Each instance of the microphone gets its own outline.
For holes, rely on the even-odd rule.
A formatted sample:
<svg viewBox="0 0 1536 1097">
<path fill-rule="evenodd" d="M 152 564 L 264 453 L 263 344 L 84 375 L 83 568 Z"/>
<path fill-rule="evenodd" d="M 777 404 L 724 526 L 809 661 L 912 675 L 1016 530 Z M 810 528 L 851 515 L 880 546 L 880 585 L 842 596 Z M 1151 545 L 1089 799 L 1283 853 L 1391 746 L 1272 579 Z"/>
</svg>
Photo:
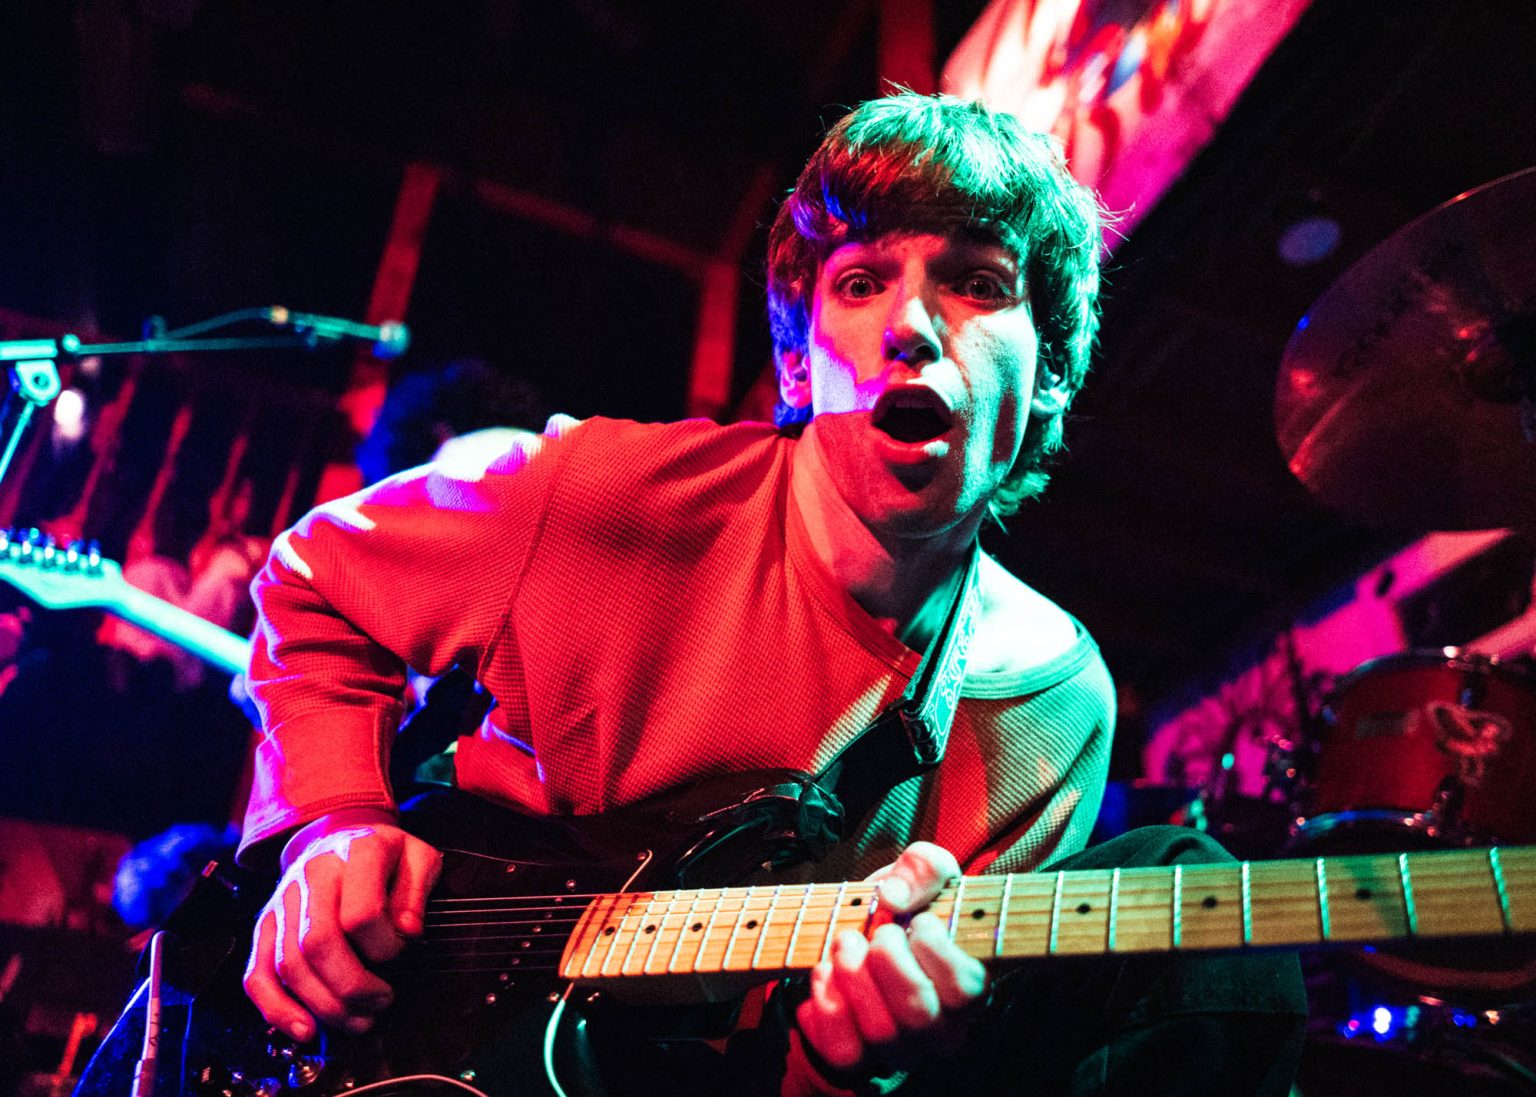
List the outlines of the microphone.
<svg viewBox="0 0 1536 1097">
<path fill-rule="evenodd" d="M 333 341 L 346 339 L 373 342 L 373 356 L 382 359 L 393 359 L 405 353 L 410 343 L 410 331 L 404 323 L 397 321 L 387 321 L 377 326 L 350 321 L 345 319 L 295 312 L 283 306 L 274 306 L 265 310 L 264 318 L 275 327 L 290 328 L 301 333 L 310 333 L 318 339 Z"/>
</svg>

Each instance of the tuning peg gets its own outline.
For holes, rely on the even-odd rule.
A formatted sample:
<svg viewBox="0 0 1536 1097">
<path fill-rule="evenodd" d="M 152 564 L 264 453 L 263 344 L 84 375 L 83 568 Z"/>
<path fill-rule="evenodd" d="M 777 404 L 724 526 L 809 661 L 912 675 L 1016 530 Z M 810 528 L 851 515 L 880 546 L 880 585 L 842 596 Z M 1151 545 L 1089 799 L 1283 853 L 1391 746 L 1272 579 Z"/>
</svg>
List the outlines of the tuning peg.
<svg viewBox="0 0 1536 1097">
<path fill-rule="evenodd" d="M 103 571 L 101 550 L 99 542 L 93 539 L 88 542 L 85 547 L 85 571 L 94 574 L 99 574 Z"/>
</svg>

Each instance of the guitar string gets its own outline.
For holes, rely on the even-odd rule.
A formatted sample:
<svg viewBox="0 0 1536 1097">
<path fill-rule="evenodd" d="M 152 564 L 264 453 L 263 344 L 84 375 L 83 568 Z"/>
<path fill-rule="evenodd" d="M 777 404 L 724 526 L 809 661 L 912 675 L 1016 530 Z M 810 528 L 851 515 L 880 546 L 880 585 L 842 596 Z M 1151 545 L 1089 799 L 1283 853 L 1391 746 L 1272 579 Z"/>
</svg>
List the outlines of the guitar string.
<svg viewBox="0 0 1536 1097">
<path fill-rule="evenodd" d="M 657 892 L 578 894 L 429 899 L 426 931 L 421 944 L 452 948 L 481 945 L 492 939 L 483 933 L 457 937 L 443 931 L 491 928 L 515 929 L 530 926 L 565 933 L 579 927 L 595 900 L 623 895 L 631 902 L 613 905 L 605 921 L 621 923 L 641 908 L 658 903 L 669 908 L 682 902 L 692 911 L 701 899 L 714 902 L 715 913 L 745 914 L 758 902 L 764 903 L 765 939 L 781 935 L 766 926 L 774 910 L 773 893 L 754 895 L 744 888 L 730 894 L 707 895 L 714 889 L 676 890 Z M 1117 921 L 1122 929 L 1130 929 L 1132 921 L 1147 920 L 1158 926 L 1167 912 L 1167 890 L 1160 879 L 1134 882 L 1117 906 Z M 972 889 L 999 890 L 1001 895 L 971 895 L 980 917 L 995 914 L 1000 923 L 1005 913 L 988 905 L 995 899 L 1002 899 L 1009 915 L 1015 913 L 1018 902 L 1024 900 L 1027 912 L 1029 895 L 1009 895 L 1010 882 L 1051 880 L 1031 874 L 1013 874 L 972 879 Z M 1264 893 L 1244 903 L 1246 917 L 1252 910 L 1289 903 L 1316 901 L 1316 884 L 1305 879 L 1284 879 L 1265 881 Z M 815 885 L 802 903 L 806 909 L 834 910 L 846 888 L 836 884 Z M 1435 882 L 1442 892 L 1482 895 L 1486 890 L 1483 882 L 1458 873 Z M 1368 877 L 1355 897 L 1376 907 L 1394 905 L 1390 889 L 1371 889 Z M 1080 880 L 1078 890 L 1094 891 L 1109 879 L 1108 874 L 1100 873 Z M 666 920 L 680 913 L 674 908 L 649 912 L 665 934 Z M 1223 891 L 1231 881 L 1221 876 L 1206 882 Z M 949 888 L 935 900 L 936 904 L 955 897 L 956 888 Z M 465 915 L 497 915 L 515 916 L 464 921 Z M 679 946 L 686 938 L 682 922 L 678 927 Z M 505 939 L 532 940 L 532 935 L 512 935 Z M 528 948 L 510 955 L 529 956 Z M 981 934 L 996 932 L 978 925 Z M 1137 898 L 1147 901 L 1146 907 L 1135 903 Z M 1297 863 L 1311 867 L 1313 862 L 1302 860 Z M 543 918 L 525 917 L 542 912 Z M 1369 863 L 1379 859 L 1375 856 L 1364 859 Z"/>
<path fill-rule="evenodd" d="M 540 924 L 576 924 L 587 915 L 591 904 L 536 905 L 541 899 L 562 897 L 529 896 L 490 901 L 503 904 L 446 910 L 441 904 L 466 900 L 434 900 L 428 902 L 427 925 L 435 927 Z M 1169 888 L 1135 888 L 1122 885 L 1116 915 L 1134 917 L 1147 913 L 1159 914 L 1168 902 Z M 610 893 L 628 897 L 632 901 L 614 905 L 609 914 L 619 920 L 652 905 L 675 908 L 649 912 L 658 919 L 678 915 L 675 905 L 694 906 L 685 896 L 663 898 L 664 893 Z M 1253 895 L 1250 907 L 1291 903 L 1316 903 L 1316 884 L 1299 883 L 1276 886 L 1270 882 L 1261 895 Z M 765 917 L 773 908 L 765 895 L 758 904 L 736 895 L 716 901 L 715 909 L 728 913 L 747 913 L 759 905 Z M 1439 891 L 1480 895 L 1488 890 L 1482 881 L 1467 881 L 1439 887 Z M 974 887 L 965 904 L 991 914 L 1001 896 L 976 895 Z M 1366 893 L 1354 898 L 1389 906 L 1400 899 L 1387 890 L 1366 889 Z M 834 896 L 823 896 L 802 903 L 808 909 L 829 911 L 838 905 Z M 1031 896 L 1014 893 L 1009 896 L 1009 912 L 1029 911 Z M 1234 881 L 1222 881 L 1220 888 L 1186 889 L 1190 893 L 1231 891 Z M 936 905 L 951 902 L 955 894 L 952 888 L 935 899 Z M 464 922 L 468 915 L 507 915 Z M 1230 895 L 1227 905 L 1235 905 L 1238 897 Z M 589 897 L 593 900 L 610 897 L 605 894 Z M 1190 899 L 1185 905 L 1196 905 L 1199 901 Z M 525 917 L 542 913 L 542 918 Z"/>
<path fill-rule="evenodd" d="M 624 905 L 630 908 L 645 902 L 695 902 L 693 894 L 681 888 L 656 891 L 580 893 L 467 897 L 433 897 L 426 902 L 429 913 L 487 913 L 502 909 L 511 912 L 570 910 L 583 903 L 576 913 L 580 913 L 598 899 L 623 897 L 632 901 Z M 1254 895 L 1254 901 L 1315 901 L 1316 891 L 1314 861 L 1296 861 L 1307 867 L 1309 879 L 1263 880 L 1263 895 Z M 1167 880 L 1138 881 L 1128 877 L 1122 880 L 1122 899 L 1167 897 Z M 1487 890 L 1488 882 L 1460 873 L 1434 882 L 1437 890 L 1480 894 Z M 983 902 L 990 896 L 974 894 L 985 887 L 1001 894 L 1006 876 L 965 879 L 971 901 Z M 1105 870 L 1099 879 L 1067 880 L 1073 893 L 1108 889 L 1112 874 Z M 733 889 L 733 893 L 714 897 L 716 903 L 753 902 L 772 903 L 771 893 L 756 895 Z M 1050 893 L 1051 877 L 1030 873 L 1013 874 L 1016 888 L 1020 882 L 1040 883 L 1042 894 Z M 835 900 L 839 884 L 814 884 L 825 891 L 815 892 L 804 902 L 812 907 L 816 900 Z M 1231 880 L 1225 874 L 1204 883 L 1225 889 L 1237 885 L 1239 864 L 1220 867 L 1234 871 Z M 934 901 L 951 900 L 957 889 L 949 886 Z M 1011 898 L 1015 902 L 1030 898 L 1016 891 Z M 1374 878 L 1361 875 L 1359 881 L 1366 885 Z M 1267 865 L 1291 862 L 1259 862 Z M 854 893 L 861 898 L 867 893 Z"/>
</svg>

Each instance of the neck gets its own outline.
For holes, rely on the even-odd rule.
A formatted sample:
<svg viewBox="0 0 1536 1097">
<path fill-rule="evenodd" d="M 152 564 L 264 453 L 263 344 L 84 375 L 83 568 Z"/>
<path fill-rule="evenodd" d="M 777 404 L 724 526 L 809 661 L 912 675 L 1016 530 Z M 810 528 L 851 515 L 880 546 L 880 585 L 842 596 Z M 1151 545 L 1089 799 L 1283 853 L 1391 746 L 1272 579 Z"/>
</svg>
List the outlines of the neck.
<svg viewBox="0 0 1536 1097">
<path fill-rule="evenodd" d="M 791 504 L 797 508 L 808 534 L 813 553 L 841 587 L 898 639 L 915 650 L 924 650 L 940 627 L 957 583 L 962 582 L 980 520 L 968 518 L 941 533 L 906 535 L 871 529 L 849 506 L 829 476 L 809 431 L 796 449 L 791 475 Z"/>
</svg>

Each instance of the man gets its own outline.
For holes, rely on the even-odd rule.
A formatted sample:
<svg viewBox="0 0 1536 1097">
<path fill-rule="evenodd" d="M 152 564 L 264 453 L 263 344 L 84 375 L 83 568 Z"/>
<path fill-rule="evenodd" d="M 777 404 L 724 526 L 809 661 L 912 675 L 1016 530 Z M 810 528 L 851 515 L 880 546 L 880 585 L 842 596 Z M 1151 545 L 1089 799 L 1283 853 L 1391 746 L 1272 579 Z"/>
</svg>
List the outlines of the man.
<svg viewBox="0 0 1536 1097">
<path fill-rule="evenodd" d="M 1093 198 L 1068 177 L 1052 143 L 977 105 L 905 94 L 865 104 L 833 128 L 781 209 L 770 239 L 770 304 L 785 428 L 590 421 L 466 474 L 422 469 L 315 512 L 280 540 L 255 589 L 261 611 L 250 680 L 266 726 L 242 854 L 254 864 L 279 858 L 285 874 L 257 927 L 245 986 L 268 1021 L 303 1040 L 323 1024 L 363 1032 L 393 992 L 367 965 L 393 956 L 419 931 L 437 853 L 400 829 L 380 760 L 398 716 L 402 668 L 470 667 L 499 702 L 481 731 L 458 744 L 457 786 L 533 814 L 599 815 L 717 774 L 774 766 L 818 773 L 903 690 L 966 583 L 980 527 L 1044 488 L 1044 459 L 1061 444 L 1061 416 L 1083 379 L 1094 334 L 1099 223 Z M 1029 869 L 1082 849 L 1101 796 L 1112 722 L 1111 684 L 1091 640 L 1067 614 L 983 555 L 976 564 L 969 658 L 942 765 L 896 784 L 818 868 L 824 880 L 876 875 L 883 907 L 912 914 L 958 873 Z M 1013 991 L 983 1012 L 988 977 L 928 913 L 840 935 L 793 1014 L 783 1092 L 833 1092 L 891 1082 L 915 1065 L 914 1088 L 990 1065 L 975 1043 L 1015 1012 Z M 1055 1067 L 1016 1059 L 1039 1079 L 1068 1078 L 1107 1046 L 1094 1092 L 1145 1081 L 1146 1055 L 1122 1071 L 1124 1044 L 1085 1025 Z M 1261 983 L 1291 982 L 1255 1008 L 1277 1015 L 1266 1064 L 1295 1037 L 1296 973 L 1264 971 Z M 1149 970 L 1124 980 L 1181 1001 L 1198 992 Z M 1155 857 L 1212 856 L 1179 844 Z"/>
</svg>

